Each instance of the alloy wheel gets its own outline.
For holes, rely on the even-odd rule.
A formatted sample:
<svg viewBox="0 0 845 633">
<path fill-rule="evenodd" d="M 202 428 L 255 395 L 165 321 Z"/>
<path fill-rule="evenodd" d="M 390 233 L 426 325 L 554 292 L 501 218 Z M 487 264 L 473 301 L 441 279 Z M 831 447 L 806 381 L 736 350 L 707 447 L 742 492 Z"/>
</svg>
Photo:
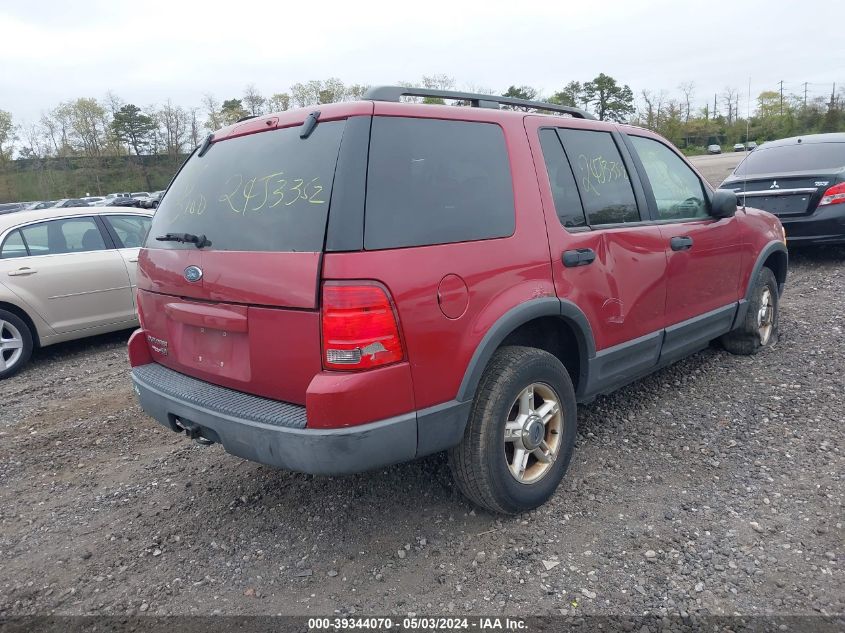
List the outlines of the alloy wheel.
<svg viewBox="0 0 845 633">
<path fill-rule="evenodd" d="M 560 448 L 564 421 L 559 397 L 551 387 L 543 383 L 533 383 L 521 391 L 510 408 L 504 431 L 504 442 L 505 458 L 511 475 L 521 483 L 529 484 L 537 482 L 551 470 Z"/>
</svg>

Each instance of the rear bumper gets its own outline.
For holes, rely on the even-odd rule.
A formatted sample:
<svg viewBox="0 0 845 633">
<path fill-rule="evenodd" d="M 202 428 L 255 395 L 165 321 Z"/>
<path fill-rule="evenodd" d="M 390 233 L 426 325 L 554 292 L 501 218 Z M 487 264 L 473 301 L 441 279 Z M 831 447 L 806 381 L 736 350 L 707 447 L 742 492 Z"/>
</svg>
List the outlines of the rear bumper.
<svg viewBox="0 0 845 633">
<path fill-rule="evenodd" d="M 132 379 L 142 407 L 147 414 L 169 429 L 222 444 L 228 453 L 253 461 L 284 469 L 320 475 L 335 475 L 362 472 L 405 461 L 454 446 L 463 434 L 470 403 L 450 403 L 419 412 L 413 412 L 380 421 L 338 429 L 306 428 L 305 408 L 237 392 L 191 378 L 153 363 L 132 368 Z"/>
<path fill-rule="evenodd" d="M 836 244 L 845 243 L 845 204 L 835 204 L 815 210 L 812 214 L 805 216 L 785 216 L 779 218 L 786 231 L 788 245 L 796 246 L 820 244 Z"/>
</svg>

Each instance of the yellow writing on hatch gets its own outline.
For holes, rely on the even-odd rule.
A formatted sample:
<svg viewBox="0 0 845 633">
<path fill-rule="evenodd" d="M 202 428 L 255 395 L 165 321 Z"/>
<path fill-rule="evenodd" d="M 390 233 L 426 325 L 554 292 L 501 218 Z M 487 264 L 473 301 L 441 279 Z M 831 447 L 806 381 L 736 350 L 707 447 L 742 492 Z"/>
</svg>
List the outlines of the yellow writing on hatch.
<svg viewBox="0 0 845 633">
<path fill-rule="evenodd" d="M 245 215 L 250 212 L 256 212 L 281 206 L 291 206 L 299 202 L 311 204 L 324 204 L 326 200 L 322 194 L 323 188 L 319 177 L 309 179 L 289 177 L 281 171 L 269 175 L 247 179 L 241 174 L 234 174 L 228 178 L 224 186 L 224 192 L 217 201 L 225 204 L 234 213 Z"/>
<path fill-rule="evenodd" d="M 174 191 L 175 203 L 178 212 L 172 216 L 171 224 L 179 217 L 183 215 L 203 215 L 207 207 L 207 199 L 202 193 L 195 193 L 195 182 L 190 182 L 182 191 L 177 194 Z"/>
</svg>

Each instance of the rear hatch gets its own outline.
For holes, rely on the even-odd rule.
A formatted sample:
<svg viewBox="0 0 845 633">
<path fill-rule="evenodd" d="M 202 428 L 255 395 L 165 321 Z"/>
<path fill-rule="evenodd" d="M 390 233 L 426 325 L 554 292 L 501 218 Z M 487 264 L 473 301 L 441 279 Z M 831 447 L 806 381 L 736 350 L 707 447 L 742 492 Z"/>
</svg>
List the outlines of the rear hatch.
<svg viewBox="0 0 845 633">
<path fill-rule="evenodd" d="M 845 142 L 818 142 L 812 137 L 788 139 L 770 146 L 764 145 L 747 155 L 721 187 L 735 190 L 740 200 L 750 206 L 768 211 L 780 217 L 801 216 L 811 214 L 828 188 L 841 180 L 845 161 Z"/>
<path fill-rule="evenodd" d="M 345 120 L 321 121 L 307 138 L 300 138 L 301 125 L 276 129 L 278 118 L 252 120 L 238 137 L 238 128 L 211 144 L 203 155 L 195 153 L 177 175 L 155 214 L 148 241 L 139 258 L 139 311 L 154 360 L 176 371 L 247 393 L 304 405 L 307 386 L 322 366 L 318 303 L 320 267 L 335 168 Z M 210 244 L 202 245 L 181 241 L 185 234 L 204 237 Z"/>
<path fill-rule="evenodd" d="M 739 181 L 731 184 L 729 188 L 736 191 L 740 204 L 745 198 L 745 205 L 765 210 L 778 216 L 788 216 L 803 215 L 813 212 L 820 198 L 831 183 L 835 182 L 834 176 L 815 175 L 813 176 L 798 176 L 786 177 L 770 176 Z"/>
</svg>

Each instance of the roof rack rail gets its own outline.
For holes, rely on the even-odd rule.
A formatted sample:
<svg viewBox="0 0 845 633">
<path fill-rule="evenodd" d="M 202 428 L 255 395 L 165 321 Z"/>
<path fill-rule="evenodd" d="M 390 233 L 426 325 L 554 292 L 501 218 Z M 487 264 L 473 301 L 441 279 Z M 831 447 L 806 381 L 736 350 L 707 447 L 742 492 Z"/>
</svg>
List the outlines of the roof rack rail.
<svg viewBox="0 0 845 633">
<path fill-rule="evenodd" d="M 397 102 L 404 96 L 438 98 L 468 101 L 472 107 L 477 107 L 498 109 L 500 105 L 506 105 L 537 109 L 566 114 L 576 118 L 595 120 L 594 116 L 579 108 L 549 103 L 487 94 L 398 86 L 378 86 L 370 88 L 364 95 L 362 99 L 378 101 Z"/>
</svg>

